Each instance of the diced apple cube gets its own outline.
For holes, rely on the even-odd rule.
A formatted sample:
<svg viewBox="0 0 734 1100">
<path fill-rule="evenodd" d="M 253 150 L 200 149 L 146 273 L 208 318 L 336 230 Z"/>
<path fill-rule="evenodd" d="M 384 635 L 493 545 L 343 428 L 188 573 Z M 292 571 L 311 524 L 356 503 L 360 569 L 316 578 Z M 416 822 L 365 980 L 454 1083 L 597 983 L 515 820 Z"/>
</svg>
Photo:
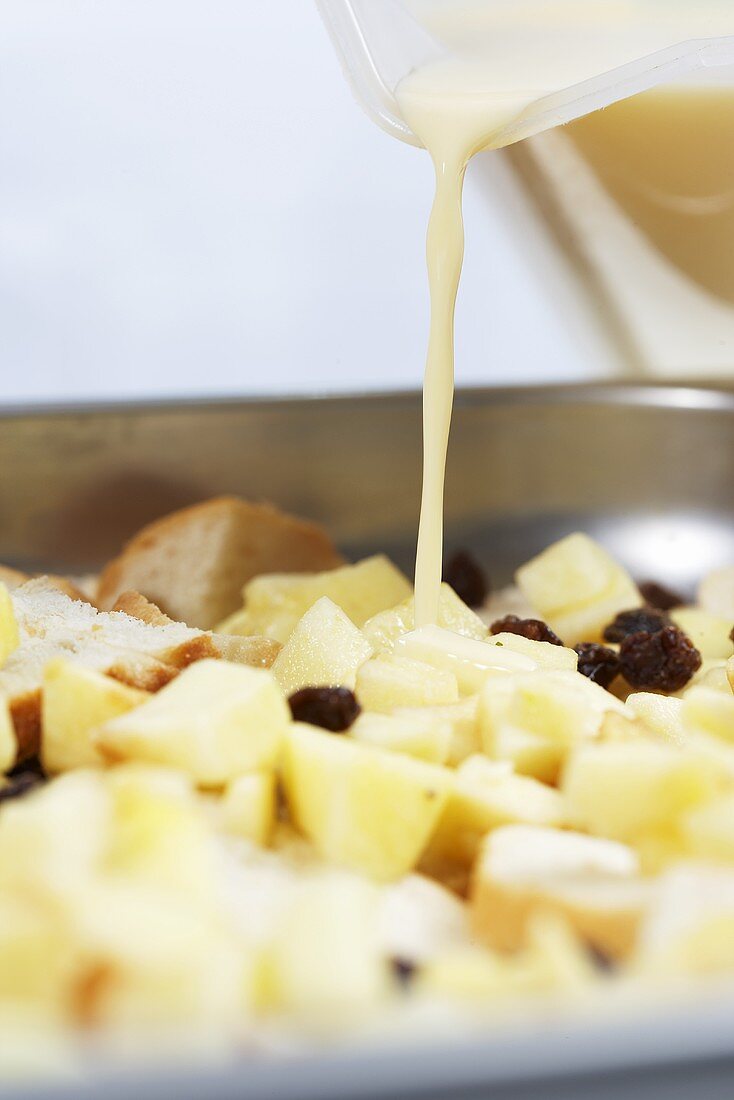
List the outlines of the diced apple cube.
<svg viewBox="0 0 734 1100">
<path fill-rule="evenodd" d="M 411 596 L 397 606 L 376 615 L 365 624 L 364 629 L 376 652 L 392 652 L 398 637 L 415 630 L 414 600 Z M 449 585 L 442 583 L 440 591 L 438 625 L 442 628 L 469 638 L 483 640 L 487 637 L 488 629 L 480 617 L 465 604 Z"/>
<path fill-rule="evenodd" d="M 671 610 L 670 616 L 677 626 L 687 635 L 704 658 L 715 659 L 728 659 L 734 652 L 734 643 L 731 636 L 734 619 L 722 618 L 696 607 L 687 607 Z"/>
<path fill-rule="evenodd" d="M 223 794 L 221 804 L 224 827 L 228 832 L 252 841 L 261 846 L 267 845 L 274 829 L 276 817 L 276 786 L 274 772 L 257 772 L 239 777 L 230 783 Z"/>
<path fill-rule="evenodd" d="M 388 713 L 398 707 L 425 707 L 449 704 L 458 700 L 459 694 L 455 675 L 448 669 L 438 669 L 427 663 L 406 657 L 390 655 L 379 655 L 360 667 L 357 673 L 356 684 L 357 697 L 364 710 L 379 713 Z"/>
<path fill-rule="evenodd" d="M 686 729 L 695 733 L 703 733 L 720 738 L 724 741 L 734 744 L 734 694 L 725 694 L 710 687 L 696 687 L 689 690 L 682 701 L 681 720 Z"/>
<path fill-rule="evenodd" d="M 734 566 L 727 566 L 711 572 L 703 579 L 698 588 L 698 603 L 703 610 L 715 616 L 734 621 Z"/>
<path fill-rule="evenodd" d="M 441 816 L 420 864 L 425 872 L 454 886 L 464 886 L 463 880 L 476 858 L 480 844 L 488 832 L 502 826 L 512 824 L 529 824 L 541 826 L 556 826 L 562 823 L 564 816 L 563 799 L 557 791 L 532 778 L 514 774 L 510 765 L 491 761 L 482 755 L 468 758 L 458 769 L 454 783 Z"/>
<path fill-rule="evenodd" d="M 76 905 L 78 893 L 99 871 L 108 846 L 112 816 L 111 799 L 101 773 L 78 769 L 56 779 L 24 797 L 4 804 L 0 817 L 0 895 L 17 891 L 56 903 Z"/>
<path fill-rule="evenodd" d="M 477 721 L 478 696 L 467 696 L 454 703 L 431 707 L 429 712 L 431 720 L 449 727 L 451 732 L 448 757 L 444 762 L 455 767 L 469 756 L 482 751 L 481 740 Z M 397 708 L 392 712 L 395 718 L 411 720 L 427 714 L 425 708 L 407 708 Z"/>
<path fill-rule="evenodd" d="M 0 583 L 0 669 L 4 664 L 11 653 L 18 647 L 20 639 L 18 627 L 9 590 L 4 583 Z"/>
<path fill-rule="evenodd" d="M 143 883 L 119 875 L 99 879 L 80 894 L 75 916 L 79 935 L 89 957 L 97 964 L 99 979 L 89 993 L 88 1013 L 96 1025 L 125 1031 L 185 1025 L 201 1035 L 204 1028 L 213 1029 L 210 1034 L 239 1025 L 253 1001 L 254 970 L 252 957 L 221 916 L 209 906 L 183 904 L 180 896 L 153 883 Z"/>
<path fill-rule="evenodd" d="M 567 763 L 562 780 L 562 790 L 566 798 L 571 822 L 595 834 L 628 842 L 635 842 L 654 830 L 672 827 L 683 812 L 710 799 L 721 786 L 721 778 L 713 762 L 700 754 L 663 743 L 643 742 L 615 742 L 581 747 L 574 752 Z"/>
<path fill-rule="evenodd" d="M 434 716 L 434 710 L 439 708 L 426 707 L 414 709 L 407 718 L 397 713 L 362 713 L 350 729 L 349 734 L 357 740 L 387 750 L 400 753 L 435 764 L 446 765 L 449 755 L 452 737 L 452 727 L 446 719 Z"/>
<path fill-rule="evenodd" d="M 30 898 L 8 893 L 0 897 L 0 997 L 5 1004 L 12 1004 L 17 1012 L 19 1006 L 36 1006 L 49 1015 L 63 1014 L 72 992 L 76 968 L 75 950 L 69 942 L 64 922 L 53 908 L 36 903 Z"/>
<path fill-rule="evenodd" d="M 102 725 L 94 737 L 95 743 L 107 758 L 114 760 L 137 760 L 179 768 L 203 786 L 218 787 L 246 772 L 273 767 L 278 759 L 284 736 L 290 722 L 290 711 L 271 672 L 220 661 L 202 660 L 192 665 L 143 705 Z"/>
<path fill-rule="evenodd" d="M 639 861 L 634 852 L 623 844 L 578 833 L 514 824 L 491 832 L 485 841 L 474 874 L 471 893 L 471 918 L 473 931 L 488 945 L 502 951 L 515 951 L 526 943 L 529 925 L 534 915 L 540 912 L 556 913 L 565 918 L 584 940 L 615 959 L 629 955 L 634 944 L 637 927 L 649 897 L 649 887 L 639 876 Z"/>
<path fill-rule="evenodd" d="M 372 1009 L 388 991 L 388 970 L 380 949 L 378 918 L 379 891 L 371 884 L 357 877 L 333 873 L 320 873 L 300 884 L 277 932 L 273 946 L 273 980 L 275 1006 L 289 1012 L 308 1015 L 311 1028 L 321 1023 L 332 1031 L 336 1019 L 343 1022 L 344 1014 L 350 1015 Z"/>
<path fill-rule="evenodd" d="M 110 837 L 104 865 L 106 871 L 181 893 L 206 902 L 217 888 L 216 872 L 208 823 L 196 798 L 191 781 L 180 772 L 139 764 L 124 764 L 106 772 L 106 785 L 112 796 L 112 815 Z"/>
<path fill-rule="evenodd" d="M 440 670 L 450 670 L 456 677 L 460 692 L 467 694 L 474 694 L 481 690 L 487 680 L 508 673 L 528 672 L 538 667 L 530 657 L 512 650 L 458 634 L 437 626 L 425 626 L 401 636 L 395 641 L 395 653 L 425 662 Z"/>
<path fill-rule="evenodd" d="M 572 534 L 554 544 L 517 571 L 516 580 L 523 594 L 569 647 L 581 642 L 600 640 L 604 628 L 619 612 L 640 606 L 642 602 L 639 590 L 627 572 L 600 546 L 585 534 Z"/>
<path fill-rule="evenodd" d="M 728 793 L 702 806 L 696 807 L 683 817 L 680 825 L 687 852 L 696 857 L 718 861 L 734 862 L 734 795 Z"/>
<path fill-rule="evenodd" d="M 479 721 L 485 753 L 493 759 L 511 759 L 518 771 L 553 782 L 564 759 L 574 745 L 597 737 L 606 714 L 610 712 L 625 714 L 625 706 L 608 692 L 576 672 L 540 671 L 532 674 L 489 680 L 480 698 Z M 527 752 L 528 762 L 522 759 Z"/>
<path fill-rule="evenodd" d="M 683 745 L 686 740 L 686 731 L 683 721 L 682 711 L 683 703 L 681 699 L 645 692 L 635 692 L 627 696 L 626 705 L 634 714 L 650 731 L 661 738 L 674 744 Z"/>
<path fill-rule="evenodd" d="M 319 599 L 327 597 L 340 607 L 354 624 L 361 628 L 368 619 L 410 596 L 411 587 L 404 575 L 384 556 L 378 555 L 355 564 L 316 574 L 258 576 L 250 581 L 243 591 L 244 611 L 237 613 L 219 627 L 220 631 L 247 634 L 263 634 L 285 644 L 298 622 Z"/>
<path fill-rule="evenodd" d="M 41 754 L 44 767 L 50 774 L 78 767 L 102 765 L 102 758 L 89 735 L 105 722 L 126 713 L 150 699 L 149 693 L 134 689 L 98 672 L 58 657 L 47 665 L 44 674 L 42 697 L 42 731 Z"/>
<path fill-rule="evenodd" d="M 659 880 L 647 915 L 640 928 L 636 965 L 644 973 L 662 974 L 669 978 L 673 974 L 707 974 L 718 977 L 734 966 L 734 873 L 731 868 L 703 863 L 688 862 L 671 868 Z"/>
<path fill-rule="evenodd" d="M 272 672 L 284 693 L 288 695 L 306 686 L 339 686 L 354 687 L 357 670 L 372 654 L 371 646 L 362 633 L 342 610 L 327 597 L 322 597 L 310 608 L 295 627 L 272 667 Z"/>
<path fill-rule="evenodd" d="M 524 655 L 532 659 L 538 668 L 548 670 L 577 671 L 578 665 L 578 656 L 574 650 L 564 646 L 560 646 L 547 642 L 532 640 L 516 634 L 503 632 L 492 636 L 487 639 L 490 644 L 500 646 Z"/>
<path fill-rule="evenodd" d="M 283 780 L 290 813 L 296 825 L 310 839 L 325 858 L 363 873 L 376 880 L 390 880 L 408 872 L 415 866 L 443 809 L 451 782 L 451 773 L 447 770 L 324 732 L 296 723 L 288 733 L 283 770 Z"/>
</svg>

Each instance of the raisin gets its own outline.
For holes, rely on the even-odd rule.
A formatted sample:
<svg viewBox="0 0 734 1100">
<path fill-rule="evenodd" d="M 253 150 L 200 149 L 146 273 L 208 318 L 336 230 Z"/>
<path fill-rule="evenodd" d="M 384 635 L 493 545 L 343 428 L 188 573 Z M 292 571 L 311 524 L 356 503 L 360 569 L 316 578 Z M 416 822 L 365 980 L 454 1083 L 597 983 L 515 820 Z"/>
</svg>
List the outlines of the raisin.
<svg viewBox="0 0 734 1100">
<path fill-rule="evenodd" d="M 394 957 L 390 961 L 393 974 L 401 986 L 408 987 L 411 983 L 417 971 L 417 967 L 415 963 L 403 957 Z"/>
<path fill-rule="evenodd" d="M 593 643 L 581 643 L 573 647 L 579 658 L 578 671 L 595 683 L 607 690 L 620 671 L 620 659 L 615 651 L 599 644 Z"/>
<path fill-rule="evenodd" d="M 37 788 L 43 783 L 43 779 L 34 770 L 18 771 L 14 774 L 8 776 L 5 784 L 0 787 L 0 803 L 10 801 L 23 796 Z"/>
<path fill-rule="evenodd" d="M 541 620 L 533 619 L 523 619 L 513 614 L 509 614 L 503 618 L 496 621 L 490 627 L 490 634 L 509 633 L 518 635 L 534 641 L 544 641 L 555 645 L 562 646 L 563 642 L 547 624 Z"/>
<path fill-rule="evenodd" d="M 443 573 L 443 581 L 448 584 L 465 604 L 472 608 L 480 607 L 485 601 L 489 593 L 490 586 L 485 572 L 470 553 L 464 550 L 459 550 L 444 564 Z"/>
<path fill-rule="evenodd" d="M 603 973 L 612 974 L 617 970 L 617 965 L 614 959 L 604 951 L 593 945 L 590 944 L 586 946 L 590 958 L 596 969 Z"/>
<path fill-rule="evenodd" d="M 675 626 L 670 625 L 654 633 L 641 631 L 627 636 L 622 641 L 620 651 L 621 671 L 630 686 L 637 689 L 672 693 L 682 689 L 701 666 L 701 655 L 686 635 Z"/>
<path fill-rule="evenodd" d="M 683 605 L 685 601 L 678 593 L 654 581 L 639 583 L 639 591 L 648 607 L 665 612 L 672 610 Z"/>
<path fill-rule="evenodd" d="M 666 614 L 653 608 L 639 608 L 620 612 L 612 623 L 607 626 L 603 635 L 605 641 L 611 643 L 620 643 L 628 636 L 639 633 L 655 634 L 670 625 L 670 619 Z"/>
<path fill-rule="evenodd" d="M 288 701 L 294 720 L 307 723 L 337 733 L 347 730 L 359 715 L 361 709 L 353 692 L 346 687 L 306 687 L 292 694 Z"/>
</svg>

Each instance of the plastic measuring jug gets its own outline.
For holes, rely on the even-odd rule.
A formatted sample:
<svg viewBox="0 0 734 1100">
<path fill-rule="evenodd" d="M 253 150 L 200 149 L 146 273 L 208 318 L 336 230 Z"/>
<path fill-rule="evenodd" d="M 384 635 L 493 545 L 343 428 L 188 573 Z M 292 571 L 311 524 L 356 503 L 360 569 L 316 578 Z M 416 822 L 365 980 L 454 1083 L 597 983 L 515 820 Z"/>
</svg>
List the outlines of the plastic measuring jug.
<svg viewBox="0 0 734 1100">
<path fill-rule="evenodd" d="M 386 131 L 413 145 L 421 145 L 402 116 L 395 93 L 400 81 L 413 70 L 447 54 L 451 50 L 430 32 L 430 20 L 420 20 L 420 8 L 430 9 L 430 0 L 423 4 L 418 0 L 407 6 L 402 0 L 316 0 L 355 96 L 369 116 Z M 734 35 L 692 39 L 671 45 L 574 84 L 540 96 L 493 138 L 494 145 L 503 146 L 579 119 L 585 115 L 662 84 L 676 83 L 708 70 L 734 64 Z M 486 10 L 499 9 L 506 0 L 484 0 Z M 645 12 L 647 0 L 637 0 L 637 5 L 627 5 L 631 12 Z"/>
<path fill-rule="evenodd" d="M 531 49 L 542 59 L 546 29 L 548 55 L 570 34 L 583 63 L 556 67 L 555 82 L 539 83 L 522 111 L 491 136 L 492 146 L 510 146 L 506 158 L 539 218 L 526 217 L 516 230 L 523 249 L 548 257 L 547 240 L 554 242 L 554 277 L 545 279 L 542 292 L 566 308 L 575 295 L 596 336 L 590 353 L 606 348 L 596 357 L 616 373 L 711 377 L 734 374 L 734 267 L 726 258 L 734 253 L 734 46 L 734 3 L 713 0 L 695 4 L 681 0 L 316 0 L 357 99 L 375 123 L 405 142 L 421 145 L 402 116 L 396 91 L 404 78 L 414 70 L 456 55 L 469 57 L 466 92 L 481 69 L 498 59 L 506 81 L 533 73 Z M 620 172 L 639 177 L 639 191 L 651 188 L 649 164 L 659 153 L 655 145 L 631 138 L 642 131 L 639 118 L 630 119 L 630 140 L 622 150 L 627 162 L 604 165 L 588 153 L 595 143 L 577 129 L 588 118 L 599 131 L 598 147 L 626 102 L 648 111 L 652 96 L 685 86 L 730 88 L 731 99 L 696 108 L 719 120 L 717 133 L 686 146 L 695 128 L 674 97 L 662 104 L 666 131 L 679 131 L 681 163 L 696 160 L 703 141 L 732 150 L 732 164 L 722 161 L 699 187 L 686 191 L 676 166 L 657 194 L 620 202 Z M 484 186 L 495 204 L 506 203 L 506 225 L 519 215 L 495 181 L 492 156 L 474 175 L 474 186 Z M 506 44 L 485 56 L 483 45 L 514 27 Z M 700 269 L 712 260 L 729 273 L 710 277 Z M 605 38 L 605 11 L 614 48 L 592 49 Z M 620 147 L 619 124 L 614 134 L 615 149 Z M 443 10 L 443 25 L 434 15 Z"/>
</svg>

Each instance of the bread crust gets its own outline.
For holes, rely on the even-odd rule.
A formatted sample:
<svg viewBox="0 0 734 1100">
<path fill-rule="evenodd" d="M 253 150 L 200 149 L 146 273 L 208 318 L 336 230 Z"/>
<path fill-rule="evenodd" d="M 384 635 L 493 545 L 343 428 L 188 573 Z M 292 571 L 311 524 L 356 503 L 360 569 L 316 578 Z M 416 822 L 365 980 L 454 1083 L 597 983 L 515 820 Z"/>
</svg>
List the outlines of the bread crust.
<svg viewBox="0 0 734 1100">
<path fill-rule="evenodd" d="M 96 594 L 97 606 L 110 610 L 123 592 L 134 589 L 174 619 L 202 629 L 209 629 L 240 607 L 242 586 L 258 574 L 273 572 L 315 572 L 338 567 L 344 560 L 322 527 L 289 515 L 268 504 L 247 502 L 235 497 L 223 496 L 190 506 L 154 521 L 136 534 L 101 573 Z M 183 582 L 181 575 L 198 579 L 203 589 L 198 599 L 192 595 L 191 585 Z M 208 540 L 213 544 L 211 553 L 201 553 Z M 204 561 L 208 572 L 202 575 Z"/>
</svg>

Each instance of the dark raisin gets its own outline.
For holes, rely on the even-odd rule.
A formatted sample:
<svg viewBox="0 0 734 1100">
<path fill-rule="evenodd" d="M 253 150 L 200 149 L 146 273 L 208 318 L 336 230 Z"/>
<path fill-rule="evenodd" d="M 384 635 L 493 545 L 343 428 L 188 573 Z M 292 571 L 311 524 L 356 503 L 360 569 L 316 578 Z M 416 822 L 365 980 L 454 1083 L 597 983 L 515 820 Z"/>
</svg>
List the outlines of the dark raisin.
<svg viewBox="0 0 734 1100">
<path fill-rule="evenodd" d="M 620 650 L 621 672 L 631 687 L 642 690 L 659 691 L 671 693 L 681 690 L 701 667 L 701 655 L 686 635 L 675 626 L 671 625 L 654 633 L 641 631 L 623 638 Z"/>
<path fill-rule="evenodd" d="M 641 632 L 653 634 L 658 632 L 670 625 L 670 619 L 666 614 L 653 608 L 639 608 L 620 612 L 612 623 L 605 628 L 603 637 L 606 642 L 615 643 L 621 643 L 625 637 Z"/>
<path fill-rule="evenodd" d="M 480 607 L 485 601 L 489 592 L 489 584 L 485 572 L 471 554 L 464 550 L 459 550 L 451 556 L 444 565 L 443 572 L 443 581 L 448 584 L 465 604 L 472 608 Z"/>
<path fill-rule="evenodd" d="M 595 967 L 603 973 L 610 974 L 614 973 L 617 969 L 617 965 L 614 959 L 605 952 L 593 945 L 589 944 L 587 948 L 590 957 Z"/>
<path fill-rule="evenodd" d="M 654 581 L 639 583 L 639 590 L 648 607 L 661 611 L 667 612 L 683 605 L 685 601 L 678 593 Z"/>
<path fill-rule="evenodd" d="M 503 618 L 496 621 L 490 627 L 490 634 L 510 633 L 521 636 L 534 641 L 544 641 L 555 645 L 562 646 L 563 642 L 545 622 L 535 619 L 523 619 L 513 614 L 509 614 Z"/>
<path fill-rule="evenodd" d="M 23 796 L 37 788 L 43 783 L 43 779 L 34 771 L 24 771 L 8 777 L 4 785 L 0 786 L 0 803 L 10 801 Z"/>
<path fill-rule="evenodd" d="M 8 772 L 8 778 L 13 778 L 27 773 L 31 773 L 37 776 L 39 780 L 46 780 L 48 776 L 41 762 L 40 758 L 37 755 L 24 760 Z"/>
<path fill-rule="evenodd" d="M 618 654 L 613 650 L 597 643 L 581 643 L 573 647 L 579 658 L 578 671 L 595 683 L 607 690 L 620 672 L 620 660 Z"/>
<path fill-rule="evenodd" d="M 411 983 L 417 971 L 417 967 L 415 963 L 403 957 L 394 957 L 390 961 L 393 974 L 401 986 L 408 987 Z"/>
<path fill-rule="evenodd" d="M 342 732 L 349 728 L 360 713 L 361 709 L 353 692 L 346 687 L 306 687 L 292 694 L 288 701 L 294 720 L 314 725 L 335 733 Z"/>
</svg>

